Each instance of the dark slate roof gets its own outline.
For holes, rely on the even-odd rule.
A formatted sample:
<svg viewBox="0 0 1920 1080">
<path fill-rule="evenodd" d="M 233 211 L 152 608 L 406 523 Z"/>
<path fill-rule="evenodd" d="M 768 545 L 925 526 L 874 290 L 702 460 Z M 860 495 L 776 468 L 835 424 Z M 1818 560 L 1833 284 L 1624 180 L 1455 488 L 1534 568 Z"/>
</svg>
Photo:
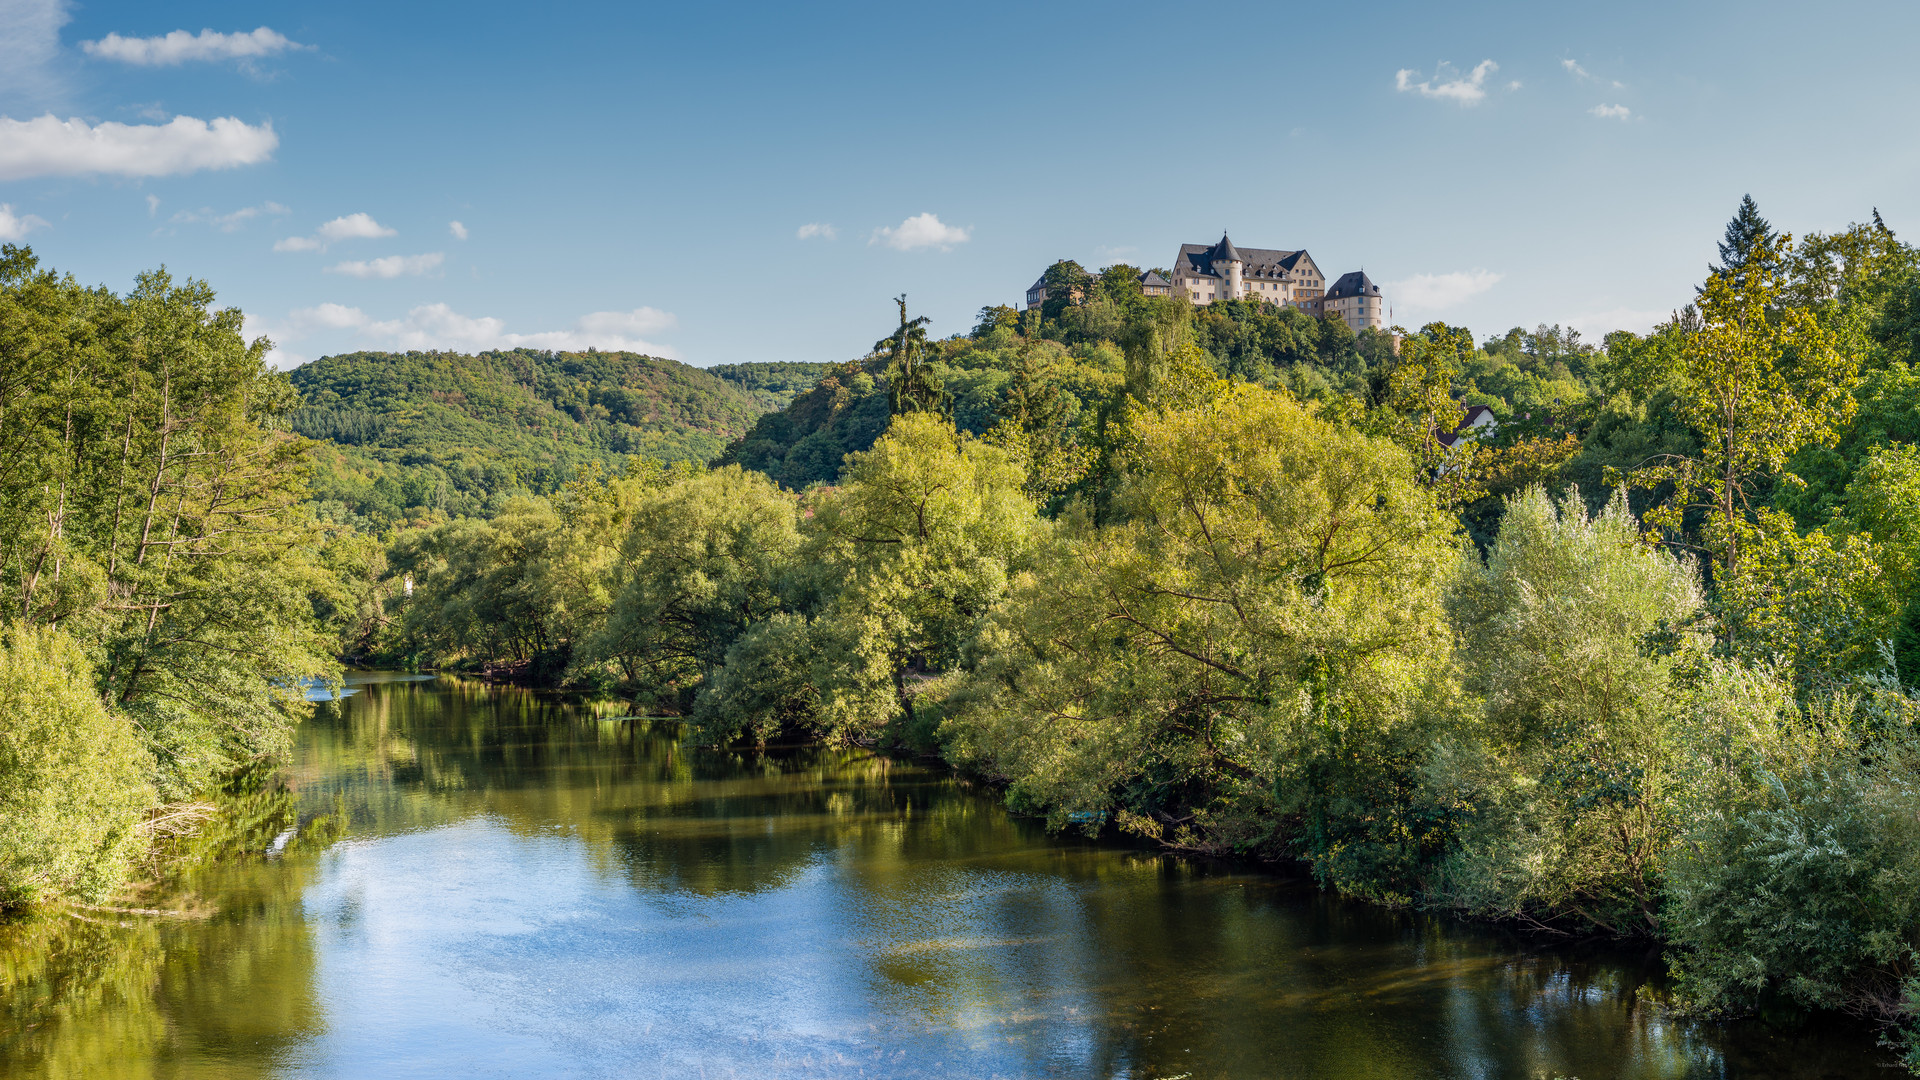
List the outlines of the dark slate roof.
<svg viewBox="0 0 1920 1080">
<path fill-rule="evenodd" d="M 1483 405 L 1474 405 L 1467 410 L 1462 420 L 1452 433 L 1441 433 L 1436 436 L 1436 441 L 1449 450 L 1465 439 L 1483 417 L 1496 427 L 1497 422 L 1490 407 Z"/>
<path fill-rule="evenodd" d="M 1243 276 L 1279 278 L 1297 267 L 1302 258 L 1310 258 L 1304 250 L 1292 251 L 1272 249 L 1234 248 L 1224 235 L 1221 245 L 1182 244 L 1173 270 L 1176 275 L 1190 275 L 1224 277 L 1224 265 L 1218 272 L 1212 267 L 1216 258 L 1223 261 L 1228 257 L 1221 249 L 1224 244 L 1243 264 Z"/>
<path fill-rule="evenodd" d="M 1215 260 L 1240 261 L 1245 261 L 1234 247 L 1227 235 L 1223 232 L 1222 240 L 1215 246 L 1214 255 Z"/>
<path fill-rule="evenodd" d="M 1344 274 L 1326 291 L 1325 298 L 1331 300 L 1364 294 L 1371 296 L 1381 296 L 1380 289 L 1361 270 Z"/>
<path fill-rule="evenodd" d="M 1140 278 L 1140 285 L 1145 286 L 1153 286 L 1166 287 L 1170 286 L 1170 282 L 1165 278 L 1150 270 L 1143 272 Z"/>
</svg>

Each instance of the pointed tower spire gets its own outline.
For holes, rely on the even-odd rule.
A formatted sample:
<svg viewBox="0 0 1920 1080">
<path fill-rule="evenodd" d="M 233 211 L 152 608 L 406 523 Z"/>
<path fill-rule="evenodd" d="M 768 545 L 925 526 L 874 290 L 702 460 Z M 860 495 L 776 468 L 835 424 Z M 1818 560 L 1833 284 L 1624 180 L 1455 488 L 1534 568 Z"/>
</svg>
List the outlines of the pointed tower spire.
<svg viewBox="0 0 1920 1080">
<path fill-rule="evenodd" d="M 1240 262 L 1244 261 L 1231 242 L 1224 230 L 1222 240 L 1215 247 L 1214 258 L 1218 260 L 1226 260 Z"/>
</svg>

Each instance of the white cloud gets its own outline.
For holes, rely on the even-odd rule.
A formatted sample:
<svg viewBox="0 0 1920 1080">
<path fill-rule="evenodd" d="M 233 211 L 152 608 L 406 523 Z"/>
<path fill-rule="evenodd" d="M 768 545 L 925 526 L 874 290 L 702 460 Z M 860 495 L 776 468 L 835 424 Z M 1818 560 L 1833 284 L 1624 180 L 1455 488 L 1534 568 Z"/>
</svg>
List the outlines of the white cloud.
<svg viewBox="0 0 1920 1080">
<path fill-rule="evenodd" d="M 61 55 L 59 31 L 69 20 L 67 0 L 0 0 L 0 97 L 49 103 L 61 96 L 63 79 L 54 71 Z"/>
<path fill-rule="evenodd" d="M 207 121 L 181 115 L 164 124 L 138 126 L 106 121 L 94 126 L 78 118 L 62 121 L 50 114 L 24 122 L 0 116 L 0 181 L 45 176 L 108 173 L 129 176 L 160 176 L 254 164 L 268 160 L 279 143 L 270 123 L 252 126 L 232 116 Z"/>
<path fill-rule="evenodd" d="M 358 238 L 382 238 L 397 235 L 397 230 L 381 225 L 364 212 L 355 213 L 336 218 L 321 225 L 317 231 L 319 238 L 327 242 Z"/>
<path fill-rule="evenodd" d="M 444 261 L 444 253 L 428 253 L 417 255 L 399 255 L 382 257 L 364 261 L 345 261 L 326 268 L 327 272 L 362 278 L 390 279 L 402 276 L 420 276 L 440 268 Z"/>
<path fill-rule="evenodd" d="M 171 224 L 186 224 L 203 223 L 213 225 L 224 232 L 234 232 L 249 220 L 265 215 L 283 215 L 290 212 L 288 208 L 275 202 L 268 201 L 258 206 L 250 206 L 225 214 L 220 214 L 206 208 L 196 211 L 183 210 L 175 213 L 170 219 Z M 149 196 L 150 213 L 157 208 L 159 201 L 156 197 Z"/>
<path fill-rule="evenodd" d="M 594 312 L 577 319 L 572 329 L 522 334 L 507 331 L 503 320 L 493 317 L 473 317 L 461 314 L 444 303 L 416 306 L 402 319 L 375 320 L 359 308 L 329 303 L 288 313 L 289 335 L 302 336 L 315 330 L 350 330 L 372 343 L 403 349 L 443 349 L 472 350 L 528 348 L 574 351 L 590 348 L 647 353 L 654 356 L 673 357 L 674 351 L 637 336 L 674 326 L 675 316 L 646 306 L 623 312 Z"/>
<path fill-rule="evenodd" d="M 145 197 L 148 207 L 149 213 L 149 217 L 154 217 L 157 213 L 158 208 L 161 204 L 161 200 L 155 195 L 149 194 Z"/>
<path fill-rule="evenodd" d="M 359 308 L 328 302 L 309 308 L 296 310 L 290 313 L 290 318 L 296 327 L 302 330 L 313 328 L 340 329 L 353 329 L 367 326 L 370 321 Z"/>
<path fill-rule="evenodd" d="M 262 25 L 251 32 L 221 33 L 204 28 L 196 36 L 180 29 L 157 37 L 131 38 L 112 33 L 97 41 L 80 42 L 82 50 L 94 57 L 145 66 L 176 65 L 190 61 L 247 60 L 276 55 L 287 50 L 307 48 Z"/>
<path fill-rule="evenodd" d="M 1493 287 L 1505 275 L 1483 270 L 1472 270 L 1437 274 L 1420 274 L 1385 285 L 1385 290 L 1399 305 L 1421 311 L 1440 311 L 1457 305 Z"/>
<path fill-rule="evenodd" d="M 469 230 L 462 222 L 455 220 L 449 222 L 449 231 L 452 236 L 459 240 L 466 240 L 469 236 Z"/>
<path fill-rule="evenodd" d="M 1597 340 L 1609 332 L 1616 330 L 1625 330 L 1644 334 L 1657 325 L 1671 319 L 1675 313 L 1670 310 L 1646 310 L 1617 307 L 1603 311 L 1575 317 L 1564 320 L 1566 326 L 1579 330 L 1584 337 Z"/>
<path fill-rule="evenodd" d="M 16 215 L 11 204 L 0 203 L 0 242 L 15 242 L 24 238 L 30 230 L 49 226 L 45 220 L 31 214 Z"/>
<path fill-rule="evenodd" d="M 818 237 L 830 240 L 835 239 L 838 231 L 831 224 L 821 223 L 809 223 L 803 225 L 797 230 L 796 237 L 801 240 Z"/>
<path fill-rule="evenodd" d="M 1499 68 L 1493 60 L 1487 58 L 1463 76 L 1444 61 L 1439 63 L 1432 78 L 1418 82 L 1412 79 L 1421 73 L 1411 69 L 1401 69 L 1396 74 L 1396 90 L 1403 92 L 1412 92 L 1424 97 L 1453 101 L 1468 106 L 1478 103 L 1486 97 L 1486 79 Z"/>
<path fill-rule="evenodd" d="M 366 212 L 358 212 L 333 219 L 319 226 L 314 237 L 289 237 L 276 242 L 273 247 L 274 251 L 290 252 L 325 251 L 332 242 L 349 239 L 370 239 L 397 236 L 397 230 L 381 225 Z"/>
<path fill-rule="evenodd" d="M 970 237 L 969 228 L 945 225 L 931 212 L 907 218 L 897 227 L 882 227 L 876 230 L 868 244 L 882 243 L 897 250 L 906 251 L 931 247 L 949 251 L 953 244 L 966 242 Z"/>
<path fill-rule="evenodd" d="M 1587 111 L 1592 115 L 1602 119 L 1611 119 L 1628 120 L 1631 115 L 1631 110 L 1626 106 L 1617 104 L 1613 105 L 1600 104 Z"/>
</svg>

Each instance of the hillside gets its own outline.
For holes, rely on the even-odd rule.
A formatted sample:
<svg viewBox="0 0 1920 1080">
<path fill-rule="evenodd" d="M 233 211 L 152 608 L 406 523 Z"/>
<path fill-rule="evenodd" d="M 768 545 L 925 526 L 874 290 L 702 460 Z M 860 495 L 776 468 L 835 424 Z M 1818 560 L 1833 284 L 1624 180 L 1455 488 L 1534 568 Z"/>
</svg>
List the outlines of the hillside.
<svg viewBox="0 0 1920 1080">
<path fill-rule="evenodd" d="M 375 525 L 416 517 L 486 513 L 490 502 L 515 491 L 550 492 L 590 461 L 613 467 L 630 454 L 663 462 L 710 460 L 749 429 L 760 414 L 782 406 L 825 365 L 732 364 L 726 376 L 669 360 L 625 352 L 549 353 L 523 349 L 472 355 L 446 352 L 354 353 L 322 358 L 289 373 L 304 402 L 291 419 L 296 432 L 330 445 L 316 452 L 311 492 L 328 517 Z"/>
</svg>

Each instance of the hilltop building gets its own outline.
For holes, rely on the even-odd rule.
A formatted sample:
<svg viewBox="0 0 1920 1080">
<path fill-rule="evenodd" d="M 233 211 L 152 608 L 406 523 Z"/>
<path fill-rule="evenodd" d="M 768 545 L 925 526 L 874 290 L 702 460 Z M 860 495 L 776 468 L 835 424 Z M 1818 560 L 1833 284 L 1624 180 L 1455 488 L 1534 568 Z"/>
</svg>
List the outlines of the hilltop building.
<svg viewBox="0 0 1920 1080">
<path fill-rule="evenodd" d="M 1142 294 L 1157 296 L 1183 296 L 1196 305 L 1222 300 L 1259 298 L 1271 303 L 1291 306 L 1315 316 L 1325 313 L 1339 314 L 1355 332 L 1368 327 L 1379 329 L 1385 325 L 1381 290 L 1362 272 L 1345 273 L 1329 288 L 1321 270 L 1306 250 L 1237 248 L 1226 235 L 1214 245 L 1182 244 L 1171 271 L 1171 280 L 1149 270 L 1139 277 Z M 1027 290 L 1027 306 L 1034 309 L 1045 302 L 1047 293 L 1043 278 Z"/>
<path fill-rule="evenodd" d="M 1305 250 L 1293 251 L 1236 247 L 1225 234 L 1215 245 L 1181 244 L 1172 272 L 1174 295 L 1184 295 L 1194 304 L 1207 304 L 1219 300 L 1256 298 L 1291 306 L 1318 316 L 1326 282 L 1319 267 Z"/>
<path fill-rule="evenodd" d="M 1384 325 L 1382 308 L 1383 300 L 1379 287 L 1371 281 L 1362 270 L 1343 274 L 1326 292 L 1322 302 L 1326 310 L 1340 315 L 1355 332 L 1368 327 L 1379 329 Z"/>
<path fill-rule="evenodd" d="M 1172 296 L 1172 287 L 1168 280 L 1159 274 L 1149 270 L 1141 273 L 1138 278 L 1139 287 L 1143 295 L 1154 296 Z M 1028 288 L 1026 295 L 1026 306 L 1030 309 L 1038 308 L 1047 300 L 1047 291 L 1044 274 Z M 1072 299 L 1077 302 L 1083 297 L 1075 295 Z"/>
</svg>

